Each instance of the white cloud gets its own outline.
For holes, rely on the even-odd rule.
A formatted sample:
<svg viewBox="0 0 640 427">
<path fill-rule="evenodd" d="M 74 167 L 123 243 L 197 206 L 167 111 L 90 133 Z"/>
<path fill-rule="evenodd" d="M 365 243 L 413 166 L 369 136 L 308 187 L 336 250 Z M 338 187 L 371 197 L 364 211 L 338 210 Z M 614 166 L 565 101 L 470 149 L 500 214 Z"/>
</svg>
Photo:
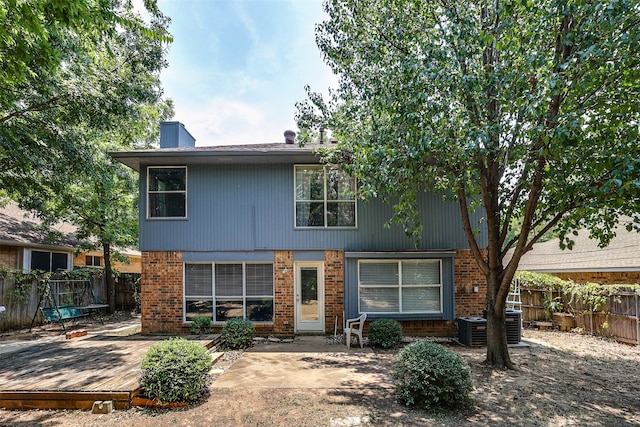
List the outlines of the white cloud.
<svg viewBox="0 0 640 427">
<path fill-rule="evenodd" d="M 284 141 L 283 133 L 285 129 L 282 123 L 277 123 L 276 119 L 269 114 L 269 110 L 263 105 L 257 105 L 224 98 L 216 98 L 210 100 L 203 105 L 183 105 L 178 108 L 174 120 L 182 122 L 186 128 L 195 138 L 197 146 L 210 146 L 244 144 L 267 143 Z"/>
<path fill-rule="evenodd" d="M 325 18 L 319 1 L 279 3 L 283 0 L 260 1 L 260 10 L 249 8 L 253 4 L 183 0 L 161 0 L 161 5 L 173 19 L 174 42 L 169 55 L 170 67 L 161 74 L 166 96 L 173 99 L 176 113 L 173 119 L 182 122 L 195 138 L 197 146 L 282 142 L 284 129 L 296 129 L 294 119 L 295 103 L 305 99 L 304 84 L 310 84 L 313 90 L 327 94 L 329 87 L 337 87 L 337 78 L 322 61 L 315 43 L 314 25 Z"/>
</svg>

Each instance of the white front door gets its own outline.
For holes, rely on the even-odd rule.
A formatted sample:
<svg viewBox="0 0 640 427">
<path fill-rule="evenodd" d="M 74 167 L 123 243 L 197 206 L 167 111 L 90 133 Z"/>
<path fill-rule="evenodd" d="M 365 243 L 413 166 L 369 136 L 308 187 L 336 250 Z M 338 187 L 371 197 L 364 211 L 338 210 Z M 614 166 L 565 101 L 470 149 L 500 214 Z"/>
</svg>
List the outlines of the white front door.
<svg viewBox="0 0 640 427">
<path fill-rule="evenodd" d="M 299 262 L 295 264 L 295 302 L 296 322 L 295 329 L 302 332 L 309 331 L 320 332 L 324 331 L 324 299 L 323 262 Z"/>
</svg>

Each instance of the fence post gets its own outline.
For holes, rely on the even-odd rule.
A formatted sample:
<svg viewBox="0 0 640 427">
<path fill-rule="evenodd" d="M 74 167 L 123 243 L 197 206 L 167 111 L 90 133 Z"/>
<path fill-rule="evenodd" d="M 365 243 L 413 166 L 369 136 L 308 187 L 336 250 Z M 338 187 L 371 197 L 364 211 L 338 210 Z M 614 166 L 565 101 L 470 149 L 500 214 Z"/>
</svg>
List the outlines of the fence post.
<svg viewBox="0 0 640 427">
<path fill-rule="evenodd" d="M 637 345 L 640 345 L 640 304 L 639 297 L 637 291 L 634 292 L 635 307 L 636 329 L 636 339 Z"/>
</svg>

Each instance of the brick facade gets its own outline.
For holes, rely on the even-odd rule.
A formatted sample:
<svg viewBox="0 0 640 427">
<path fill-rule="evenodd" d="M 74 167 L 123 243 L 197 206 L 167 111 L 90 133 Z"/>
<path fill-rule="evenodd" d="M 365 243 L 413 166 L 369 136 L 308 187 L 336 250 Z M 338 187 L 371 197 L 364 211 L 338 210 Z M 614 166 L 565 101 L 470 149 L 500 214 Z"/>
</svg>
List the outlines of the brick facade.
<svg viewBox="0 0 640 427">
<path fill-rule="evenodd" d="M 344 306 L 344 251 L 324 251 L 324 277 L 325 299 L 325 333 L 333 333 L 337 321 L 338 327 L 338 331 L 342 333 L 342 321 Z"/>
<path fill-rule="evenodd" d="M 149 334 L 157 333 L 162 334 L 179 334 L 187 330 L 183 324 L 183 265 L 181 252 L 167 251 L 160 252 L 142 252 L 141 302 L 141 312 L 142 334 Z"/>
<path fill-rule="evenodd" d="M 630 271 L 626 272 L 569 272 L 563 273 L 559 272 L 555 273 L 548 273 L 564 280 L 571 280 L 577 283 L 584 283 L 588 282 L 602 284 L 640 284 L 640 271 Z"/>
<path fill-rule="evenodd" d="M 454 272 L 456 287 L 455 299 L 456 317 L 481 317 L 486 303 L 486 278 L 478 266 L 472 253 L 471 250 L 457 250 L 454 266 Z M 474 287 L 478 287 L 478 292 L 474 292 Z"/>
<path fill-rule="evenodd" d="M 176 334 L 186 332 L 190 325 L 183 323 L 183 267 L 181 252 L 142 252 L 142 332 L 146 334 L 153 333 Z M 274 323 L 256 325 L 257 334 L 293 335 L 295 331 L 294 266 L 294 251 L 274 251 Z M 480 316 L 485 305 L 486 289 L 485 280 L 469 250 L 459 250 L 456 255 L 454 269 L 456 287 L 455 300 L 455 308 L 457 316 Z M 344 302 L 344 251 L 324 251 L 324 297 L 325 333 L 332 334 L 337 320 L 339 334 L 342 329 Z M 401 322 L 405 335 L 452 335 L 456 333 L 455 321 L 414 320 Z M 472 291 L 477 285 L 479 292 Z M 216 331 L 221 328 L 217 324 Z"/>
<path fill-rule="evenodd" d="M 257 325 L 257 333 L 263 333 L 286 334 L 293 334 L 295 325 L 294 288 L 294 258 L 293 251 L 276 251 L 274 255 L 274 320 L 273 325 Z"/>
</svg>

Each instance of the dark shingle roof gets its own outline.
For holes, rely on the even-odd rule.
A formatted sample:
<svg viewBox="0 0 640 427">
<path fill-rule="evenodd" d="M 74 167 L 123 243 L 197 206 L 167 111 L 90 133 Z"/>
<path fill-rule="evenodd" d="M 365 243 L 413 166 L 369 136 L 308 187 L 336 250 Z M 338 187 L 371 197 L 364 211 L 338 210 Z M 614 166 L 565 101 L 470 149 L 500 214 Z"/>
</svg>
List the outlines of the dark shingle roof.
<svg viewBox="0 0 640 427">
<path fill-rule="evenodd" d="M 42 222 L 36 217 L 20 209 L 16 203 L 10 203 L 4 206 L 0 206 L 0 243 L 7 244 L 25 246 L 46 246 L 53 247 L 74 248 L 78 242 L 75 236 L 76 227 L 66 223 L 58 224 L 52 228 L 59 235 L 53 236 L 39 228 Z"/>
</svg>

